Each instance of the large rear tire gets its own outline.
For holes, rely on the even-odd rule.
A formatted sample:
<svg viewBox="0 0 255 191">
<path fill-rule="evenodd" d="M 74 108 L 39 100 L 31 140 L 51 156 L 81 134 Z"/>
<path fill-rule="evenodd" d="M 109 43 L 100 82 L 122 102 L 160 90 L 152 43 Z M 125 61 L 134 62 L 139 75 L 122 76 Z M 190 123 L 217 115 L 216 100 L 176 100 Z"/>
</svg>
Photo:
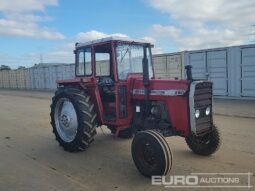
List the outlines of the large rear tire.
<svg viewBox="0 0 255 191">
<path fill-rule="evenodd" d="M 216 152 L 219 148 L 221 144 L 221 136 L 219 131 L 217 127 L 214 124 L 212 131 L 209 133 L 200 137 L 198 136 L 191 135 L 185 138 L 187 144 L 191 150 L 195 153 L 199 155 L 208 156 Z"/>
<path fill-rule="evenodd" d="M 132 153 L 132 155 L 135 165 L 140 173 L 144 176 L 149 177 L 157 175 L 161 175 L 162 176 L 167 174 L 170 170 L 172 166 L 172 153 L 169 146 L 162 135 L 159 133 L 155 131 L 151 130 L 146 130 L 148 131 L 141 131 L 136 134 L 133 140 L 131 149 Z"/>
<path fill-rule="evenodd" d="M 97 116 L 94 108 L 94 104 L 90 102 L 90 97 L 82 94 L 79 89 L 71 88 L 59 88 L 52 99 L 51 110 L 50 117 L 51 115 L 51 124 L 53 128 L 53 132 L 55 135 L 56 139 L 59 143 L 66 151 L 75 152 L 84 150 L 93 142 L 96 132 L 97 122 L 96 124 Z"/>
</svg>

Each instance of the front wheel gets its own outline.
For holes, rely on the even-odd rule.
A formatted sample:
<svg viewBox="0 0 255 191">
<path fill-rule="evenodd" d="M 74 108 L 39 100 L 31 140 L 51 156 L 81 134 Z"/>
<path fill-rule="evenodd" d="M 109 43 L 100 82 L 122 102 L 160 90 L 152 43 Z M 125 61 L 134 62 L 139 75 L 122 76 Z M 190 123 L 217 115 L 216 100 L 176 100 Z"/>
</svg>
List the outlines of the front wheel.
<svg viewBox="0 0 255 191">
<path fill-rule="evenodd" d="M 185 138 L 187 144 L 191 150 L 195 153 L 200 155 L 207 156 L 212 154 L 216 152 L 219 148 L 221 144 L 221 138 L 220 133 L 217 127 L 214 124 L 212 131 L 209 133 L 200 137 L 201 136 L 197 136 L 191 135 Z"/>
<path fill-rule="evenodd" d="M 145 131 L 141 131 L 136 134 L 133 140 L 131 149 L 133 159 L 136 166 L 139 172 L 143 175 L 147 177 L 158 175 L 162 176 L 167 174 L 170 170 L 172 166 L 172 154 L 170 149 L 168 145 L 163 136 L 159 133 L 155 131 L 151 130 L 147 130 Z"/>
</svg>

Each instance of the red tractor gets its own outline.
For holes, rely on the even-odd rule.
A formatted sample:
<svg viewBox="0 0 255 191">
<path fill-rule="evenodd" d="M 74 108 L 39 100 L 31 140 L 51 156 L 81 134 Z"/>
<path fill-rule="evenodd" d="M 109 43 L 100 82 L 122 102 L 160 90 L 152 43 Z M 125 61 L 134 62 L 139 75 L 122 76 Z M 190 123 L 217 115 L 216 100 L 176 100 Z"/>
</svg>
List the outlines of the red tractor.
<svg viewBox="0 0 255 191">
<path fill-rule="evenodd" d="M 213 123 L 212 106 L 212 82 L 208 81 L 196 81 L 192 79 L 191 66 L 186 66 L 187 80 L 156 79 L 154 75 L 151 48 L 154 46 L 147 42 L 138 40 L 139 41 L 110 37 L 85 43 L 76 43 L 75 53 L 75 78 L 71 80 L 64 80 L 58 81 L 58 88 L 52 100 L 51 111 L 51 122 L 56 139 L 59 143 L 66 151 L 75 152 L 84 150 L 93 142 L 97 127 L 104 125 L 108 127 L 114 135 L 121 137 L 130 137 L 134 136 L 131 149 L 134 162 L 138 170 L 145 176 L 150 177 L 154 175 L 166 175 L 172 167 L 172 156 L 171 151 L 164 137 L 175 136 L 179 136 L 184 137 L 189 148 L 195 153 L 201 155 L 211 155 L 219 148 L 220 142 L 220 137 L 218 129 Z"/>
</svg>

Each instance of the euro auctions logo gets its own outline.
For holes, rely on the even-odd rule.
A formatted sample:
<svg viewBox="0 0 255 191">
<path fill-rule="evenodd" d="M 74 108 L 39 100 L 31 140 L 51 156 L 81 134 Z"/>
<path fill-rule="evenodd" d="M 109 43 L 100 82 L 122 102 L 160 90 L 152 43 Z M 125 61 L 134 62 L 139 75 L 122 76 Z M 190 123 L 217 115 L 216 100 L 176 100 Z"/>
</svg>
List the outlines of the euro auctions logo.
<svg viewBox="0 0 255 191">
<path fill-rule="evenodd" d="M 182 187 L 199 188 L 197 187 L 225 188 L 252 188 L 251 181 L 251 179 L 252 173 L 192 173 L 189 175 L 184 175 L 162 176 L 152 176 L 151 183 L 156 186 L 164 186 L 165 188 Z"/>
<path fill-rule="evenodd" d="M 193 186 L 198 185 L 199 181 L 199 180 L 198 176 L 182 176 L 178 175 L 180 176 L 172 176 L 168 177 L 164 176 L 153 176 L 152 179 L 152 185 L 164 185 L 166 187 L 180 186 Z"/>
</svg>

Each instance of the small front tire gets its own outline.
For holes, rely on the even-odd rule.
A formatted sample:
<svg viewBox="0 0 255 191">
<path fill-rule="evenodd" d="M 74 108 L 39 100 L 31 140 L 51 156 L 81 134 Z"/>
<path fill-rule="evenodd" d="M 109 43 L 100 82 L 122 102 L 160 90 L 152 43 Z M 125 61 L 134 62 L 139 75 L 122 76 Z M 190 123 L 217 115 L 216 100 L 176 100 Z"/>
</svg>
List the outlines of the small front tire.
<svg viewBox="0 0 255 191">
<path fill-rule="evenodd" d="M 208 156 L 216 152 L 219 148 L 221 144 L 221 136 L 219 131 L 217 127 L 214 125 L 211 132 L 207 134 L 200 137 L 201 136 L 197 136 L 191 135 L 185 138 L 187 144 L 190 149 L 195 153 L 199 155 Z"/>
<path fill-rule="evenodd" d="M 157 175 L 161 175 L 162 176 L 167 174 L 170 170 L 172 166 L 172 153 L 168 145 L 163 136 L 159 133 L 155 131 L 151 130 L 146 130 L 148 131 L 141 131 L 136 134 L 133 140 L 131 149 L 132 151 L 132 155 L 135 165 L 140 173 L 145 176 L 149 177 Z"/>
</svg>

